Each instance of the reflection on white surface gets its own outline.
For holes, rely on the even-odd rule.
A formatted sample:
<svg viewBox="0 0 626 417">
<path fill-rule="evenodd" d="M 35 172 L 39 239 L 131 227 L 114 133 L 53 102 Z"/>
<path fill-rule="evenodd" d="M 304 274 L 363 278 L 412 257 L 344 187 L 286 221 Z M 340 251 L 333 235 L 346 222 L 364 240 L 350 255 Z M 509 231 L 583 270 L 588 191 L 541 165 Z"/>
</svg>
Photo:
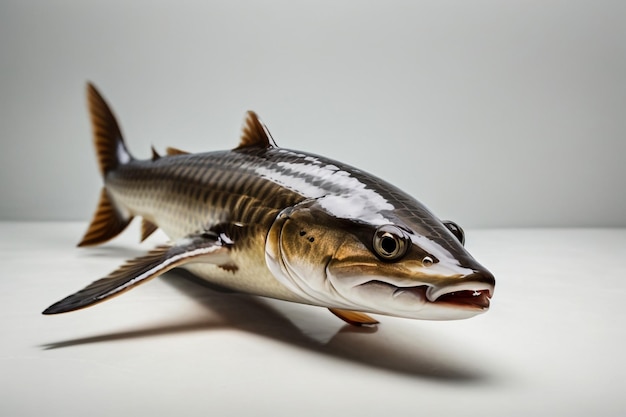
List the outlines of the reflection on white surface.
<svg viewBox="0 0 626 417">
<path fill-rule="evenodd" d="M 160 235 L 139 246 L 137 226 L 106 246 L 87 250 L 73 248 L 85 224 L 0 224 L 0 255 L 4 276 L 0 281 L 0 325 L 4 334 L 0 350 L 1 415 L 61 416 L 76 415 L 104 416 L 134 414 L 164 416 L 175 414 L 229 416 L 267 414 L 278 416 L 356 415 L 360 416 L 403 415 L 525 416 L 530 415 L 623 415 L 626 406 L 621 387 L 626 375 L 622 349 L 626 332 L 620 321 L 626 314 L 624 302 L 626 266 L 626 230 L 522 230 L 468 231 L 468 246 L 496 275 L 497 287 L 490 312 L 478 317 L 457 322 L 430 322 L 378 316 L 382 324 L 373 332 L 350 328 L 323 309 L 217 291 L 187 280 L 181 273 L 171 273 L 104 304 L 86 310 L 53 317 L 40 316 L 40 311 L 58 298 L 109 272 L 125 259 L 156 244 Z M 594 276 L 594 287 L 589 289 L 589 276 Z"/>
</svg>

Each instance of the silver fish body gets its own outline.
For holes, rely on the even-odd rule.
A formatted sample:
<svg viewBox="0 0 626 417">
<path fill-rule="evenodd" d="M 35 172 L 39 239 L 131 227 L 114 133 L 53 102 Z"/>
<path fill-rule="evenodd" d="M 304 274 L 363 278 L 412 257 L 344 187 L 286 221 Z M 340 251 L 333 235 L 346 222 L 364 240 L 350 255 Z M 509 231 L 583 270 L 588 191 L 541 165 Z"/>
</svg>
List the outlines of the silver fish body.
<svg viewBox="0 0 626 417">
<path fill-rule="evenodd" d="M 277 147 L 266 128 L 252 112 L 248 113 L 240 145 L 234 150 L 196 154 L 173 151 L 162 157 L 155 153 L 151 160 L 135 160 L 127 151 L 114 117 L 97 91 L 91 85 L 88 90 L 95 140 L 105 184 L 99 208 L 81 245 L 97 244 L 116 236 L 135 215 L 144 218 L 144 238 L 158 226 L 175 242 L 143 259 L 131 261 L 130 271 L 118 271 L 52 306 L 45 313 L 50 314 L 85 307 L 122 292 L 175 266 L 184 267 L 205 280 L 239 291 L 330 308 L 332 312 L 352 324 L 371 324 L 377 322 L 359 311 L 414 318 L 437 319 L 466 318 L 487 310 L 495 282 L 493 276 L 463 248 L 463 230 L 452 222 L 442 222 L 414 198 L 387 182 L 347 165 L 324 157 Z"/>
</svg>

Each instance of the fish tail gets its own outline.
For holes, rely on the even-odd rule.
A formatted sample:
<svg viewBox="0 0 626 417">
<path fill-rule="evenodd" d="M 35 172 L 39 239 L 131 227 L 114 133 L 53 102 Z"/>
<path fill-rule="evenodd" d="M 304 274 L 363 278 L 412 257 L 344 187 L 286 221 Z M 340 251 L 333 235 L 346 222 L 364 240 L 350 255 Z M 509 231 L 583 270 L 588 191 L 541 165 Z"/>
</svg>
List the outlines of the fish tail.
<svg viewBox="0 0 626 417">
<path fill-rule="evenodd" d="M 104 178 L 121 165 L 129 163 L 134 159 L 125 145 L 121 131 L 113 113 L 93 84 L 87 83 L 87 96 L 94 141 L 100 172 Z M 105 186 L 101 191 L 99 203 L 95 213 L 88 229 L 78 246 L 88 246 L 100 244 L 113 238 L 123 231 L 134 217 L 117 208 Z"/>
<path fill-rule="evenodd" d="M 87 94 L 89 110 L 92 127 L 94 143 L 96 150 L 99 165 L 103 178 L 109 172 L 116 169 L 120 165 L 128 163 L 134 159 L 129 152 L 126 146 L 118 124 L 113 113 L 103 98 L 92 83 L 87 83 Z"/>
</svg>

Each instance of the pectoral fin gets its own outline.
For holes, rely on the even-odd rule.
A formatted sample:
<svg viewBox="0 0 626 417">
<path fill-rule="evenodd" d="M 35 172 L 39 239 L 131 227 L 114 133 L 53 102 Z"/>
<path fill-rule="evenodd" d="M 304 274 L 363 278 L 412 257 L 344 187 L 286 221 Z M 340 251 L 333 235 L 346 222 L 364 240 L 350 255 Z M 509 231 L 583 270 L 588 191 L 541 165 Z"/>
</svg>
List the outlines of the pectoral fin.
<svg viewBox="0 0 626 417">
<path fill-rule="evenodd" d="M 373 326 L 380 323 L 378 321 L 368 315 L 364 313 L 349 310 L 345 310 L 333 308 L 329 308 L 329 311 L 344 321 L 354 326 Z"/>
<path fill-rule="evenodd" d="M 159 246 L 145 255 L 129 261 L 106 277 L 96 281 L 79 291 L 48 307 L 42 314 L 56 314 L 85 308 L 111 298 L 183 264 L 197 262 L 211 263 L 217 265 L 228 265 L 231 261 L 229 254 L 229 245 L 212 235 L 201 234 L 186 238 L 178 244 L 170 246 Z"/>
</svg>

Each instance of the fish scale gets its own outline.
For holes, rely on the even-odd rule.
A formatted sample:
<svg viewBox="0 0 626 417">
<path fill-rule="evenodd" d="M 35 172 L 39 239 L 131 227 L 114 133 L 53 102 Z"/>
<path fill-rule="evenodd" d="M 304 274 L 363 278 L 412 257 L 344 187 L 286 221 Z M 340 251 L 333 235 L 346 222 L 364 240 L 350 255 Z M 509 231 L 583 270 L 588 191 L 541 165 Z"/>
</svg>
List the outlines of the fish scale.
<svg viewBox="0 0 626 417">
<path fill-rule="evenodd" d="M 281 161 L 293 161 L 293 157 L 284 153 L 276 153 L 275 158 L 260 158 L 253 153 L 239 152 L 216 152 L 201 154 L 172 156 L 151 161 L 134 161 L 107 175 L 105 183 L 114 200 L 132 215 L 152 219 L 173 239 L 178 239 L 192 232 L 205 229 L 226 220 L 243 223 L 250 222 L 264 226 L 268 229 L 277 212 L 288 206 L 298 203 L 307 197 L 295 191 L 287 189 L 269 178 L 258 177 L 253 171 L 260 166 L 274 167 Z"/>
</svg>

